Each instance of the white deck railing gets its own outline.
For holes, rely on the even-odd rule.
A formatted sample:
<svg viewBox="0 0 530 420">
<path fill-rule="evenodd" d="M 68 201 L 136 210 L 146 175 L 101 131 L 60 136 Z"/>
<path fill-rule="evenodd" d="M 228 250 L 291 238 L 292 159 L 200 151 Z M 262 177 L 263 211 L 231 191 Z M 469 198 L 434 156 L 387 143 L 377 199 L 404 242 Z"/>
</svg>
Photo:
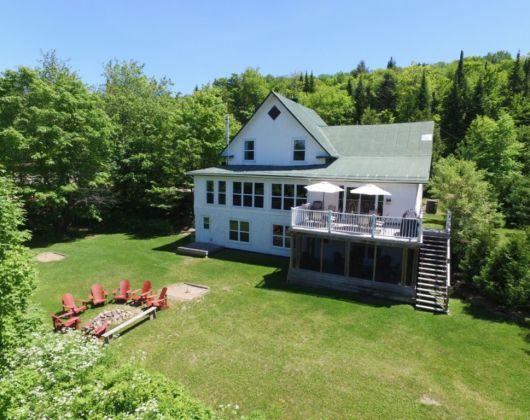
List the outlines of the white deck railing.
<svg viewBox="0 0 530 420">
<path fill-rule="evenodd" d="M 299 228 L 324 232 L 355 236 L 360 236 L 376 238 L 385 238 L 397 240 L 404 240 L 421 242 L 422 230 L 421 218 L 408 218 L 368 215 L 364 214 L 342 213 L 330 211 L 311 210 L 305 207 L 295 207 L 291 209 L 291 225 L 294 229 Z"/>
</svg>

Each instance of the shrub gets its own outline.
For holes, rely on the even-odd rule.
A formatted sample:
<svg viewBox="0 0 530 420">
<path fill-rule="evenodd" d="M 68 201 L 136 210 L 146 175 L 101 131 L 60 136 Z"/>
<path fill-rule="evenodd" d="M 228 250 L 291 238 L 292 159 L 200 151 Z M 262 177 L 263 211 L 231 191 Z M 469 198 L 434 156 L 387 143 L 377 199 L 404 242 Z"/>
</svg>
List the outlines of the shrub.
<svg viewBox="0 0 530 420">
<path fill-rule="evenodd" d="M 452 211 L 452 258 L 459 273 L 469 282 L 477 275 L 495 241 L 494 227 L 498 226 L 502 219 L 497 210 L 498 205 L 491 192 L 491 186 L 485 179 L 485 172 L 477 170 L 475 163 L 450 157 L 441 159 L 434 165 L 433 174 L 429 187 L 432 195 L 440 200 L 441 208 Z"/>
<path fill-rule="evenodd" d="M 34 336 L 31 345 L 18 349 L 8 360 L 8 366 L 0 375 L 0 418 L 26 419 L 31 418 L 182 418 L 204 419 L 213 417 L 208 408 L 186 395 L 180 386 L 159 374 L 153 374 L 131 366 L 119 366 L 94 339 L 87 338 L 76 331 L 70 331 L 64 334 L 44 332 Z"/>
<path fill-rule="evenodd" d="M 489 296 L 501 304 L 513 308 L 523 308 L 530 309 L 530 231 L 514 233 L 507 243 L 498 246 L 494 251 L 481 271 L 480 275 L 475 278 L 475 283 Z"/>
<path fill-rule="evenodd" d="M 507 224 L 514 227 L 528 225 L 530 224 L 530 213 L 528 209 L 530 208 L 530 176 L 520 175 L 515 177 L 511 185 L 507 196 L 505 200 L 505 205 L 504 212 L 506 216 Z"/>
</svg>

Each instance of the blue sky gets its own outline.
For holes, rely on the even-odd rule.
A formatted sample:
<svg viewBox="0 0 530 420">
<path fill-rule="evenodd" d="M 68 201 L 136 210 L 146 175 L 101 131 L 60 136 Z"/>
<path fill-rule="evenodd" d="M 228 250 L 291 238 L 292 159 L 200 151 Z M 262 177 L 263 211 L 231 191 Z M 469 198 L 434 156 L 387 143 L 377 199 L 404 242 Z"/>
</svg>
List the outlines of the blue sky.
<svg viewBox="0 0 530 420">
<path fill-rule="evenodd" d="M 96 0 L 50 0 L 44 1 L 0 0 L 0 70 L 25 65 L 36 66 L 43 50 L 55 49 L 60 57 L 68 62 L 89 85 L 102 84 L 102 65 L 111 59 L 134 59 L 146 64 L 145 72 L 156 77 L 168 76 L 174 83 L 174 90 L 189 94 L 193 87 L 250 67 L 258 67 L 264 74 L 285 75 L 307 70 L 318 74 L 352 70 L 362 58 L 371 69 L 385 66 L 390 56 L 395 56 L 398 65 L 407 65 L 414 61 L 431 63 L 456 59 L 461 48 L 468 55 L 483 55 L 491 51 L 503 50 L 526 53 L 530 50 L 530 1 L 520 0 L 490 1 L 463 0 L 335 1 L 331 0 L 277 1 L 228 1 Z"/>
</svg>

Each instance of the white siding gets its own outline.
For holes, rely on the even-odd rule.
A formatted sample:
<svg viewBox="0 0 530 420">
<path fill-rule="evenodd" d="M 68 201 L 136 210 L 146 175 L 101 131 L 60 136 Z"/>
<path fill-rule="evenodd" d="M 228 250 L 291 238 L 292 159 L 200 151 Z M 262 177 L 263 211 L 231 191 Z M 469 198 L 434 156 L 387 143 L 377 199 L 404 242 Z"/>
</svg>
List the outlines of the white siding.
<svg viewBox="0 0 530 420">
<path fill-rule="evenodd" d="M 227 161 L 231 165 L 306 165 L 321 164 L 325 162 L 323 158 L 316 158 L 327 154 L 322 148 L 280 102 L 272 94 L 248 123 L 243 128 L 230 144 L 224 154 L 234 156 Z M 306 150 L 305 161 L 293 161 L 293 143 L 295 139 L 305 140 Z M 253 140 L 255 149 L 255 161 L 244 161 L 244 140 Z M 267 113 L 274 104 L 282 112 L 274 121 Z"/>
<path fill-rule="evenodd" d="M 316 182 L 302 179 L 257 178 L 228 177 L 222 178 L 215 177 L 195 176 L 194 209 L 196 223 L 196 240 L 203 242 L 212 242 L 226 247 L 278 255 L 288 256 L 291 251 L 287 248 L 280 248 L 272 246 L 272 224 L 291 225 L 291 211 L 271 209 L 271 195 L 272 183 L 297 184 L 310 184 Z M 392 193 L 391 203 L 384 202 L 383 215 L 401 217 L 406 210 L 415 209 L 422 190 L 417 184 L 377 183 L 380 187 Z M 252 208 L 232 206 L 232 181 L 241 182 L 264 182 L 264 208 Z M 250 243 L 229 241 L 229 220 L 241 220 L 250 222 Z M 217 202 L 217 181 L 222 180 L 226 181 L 226 205 L 206 204 L 206 180 L 215 180 L 215 202 Z M 326 204 L 338 205 L 338 194 L 326 195 Z M 308 201 L 322 200 L 322 193 L 308 194 Z M 203 219 L 206 215 L 210 220 L 210 230 L 203 229 Z M 362 183 L 348 183 L 347 186 L 354 187 L 362 185 Z M 339 183 L 342 187 L 344 183 Z"/>
</svg>

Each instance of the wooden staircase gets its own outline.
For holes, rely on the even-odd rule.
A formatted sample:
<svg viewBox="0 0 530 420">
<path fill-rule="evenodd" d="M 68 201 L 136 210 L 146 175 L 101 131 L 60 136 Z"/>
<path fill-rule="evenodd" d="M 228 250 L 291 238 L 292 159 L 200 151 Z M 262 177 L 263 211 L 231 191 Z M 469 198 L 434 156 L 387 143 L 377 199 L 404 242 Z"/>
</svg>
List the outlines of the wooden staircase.
<svg viewBox="0 0 530 420">
<path fill-rule="evenodd" d="M 419 261 L 415 295 L 415 308 L 421 310 L 429 311 L 437 313 L 448 313 L 448 295 L 450 283 L 450 228 L 446 227 L 446 230 L 423 230 L 423 242 L 419 254 Z"/>
</svg>

